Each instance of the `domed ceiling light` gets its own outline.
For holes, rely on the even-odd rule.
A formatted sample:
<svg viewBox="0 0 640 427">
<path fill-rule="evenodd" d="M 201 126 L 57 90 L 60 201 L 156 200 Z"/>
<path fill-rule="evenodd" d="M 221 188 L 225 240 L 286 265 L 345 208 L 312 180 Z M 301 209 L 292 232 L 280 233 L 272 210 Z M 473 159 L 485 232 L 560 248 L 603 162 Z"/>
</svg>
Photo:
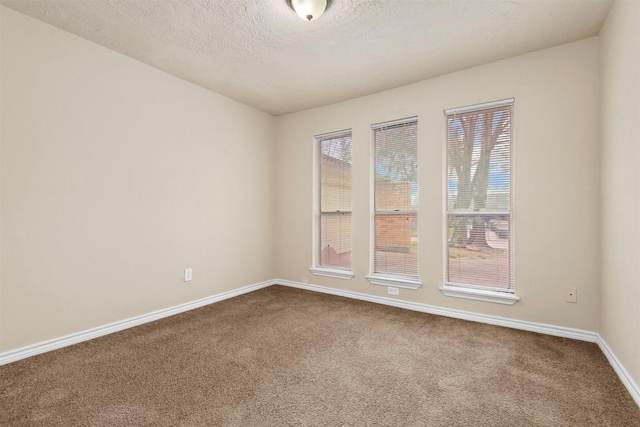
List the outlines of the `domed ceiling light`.
<svg viewBox="0 0 640 427">
<path fill-rule="evenodd" d="M 321 16 L 327 8 L 328 0 L 287 0 L 290 5 L 297 14 L 299 16 L 303 19 L 309 21 L 315 20 Z"/>
</svg>

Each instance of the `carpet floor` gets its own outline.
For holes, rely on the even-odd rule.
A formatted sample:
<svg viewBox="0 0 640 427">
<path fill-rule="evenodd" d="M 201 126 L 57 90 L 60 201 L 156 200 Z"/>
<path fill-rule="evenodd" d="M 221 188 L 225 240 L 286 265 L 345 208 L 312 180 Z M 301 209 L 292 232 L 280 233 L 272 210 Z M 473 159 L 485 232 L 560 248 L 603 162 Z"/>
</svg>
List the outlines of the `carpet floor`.
<svg viewBox="0 0 640 427">
<path fill-rule="evenodd" d="M 595 344 L 436 316 L 355 300 L 278 286 L 273 286 L 192 311 L 0 367 L 0 426 L 447 426 L 640 426 L 640 410 Z"/>
</svg>

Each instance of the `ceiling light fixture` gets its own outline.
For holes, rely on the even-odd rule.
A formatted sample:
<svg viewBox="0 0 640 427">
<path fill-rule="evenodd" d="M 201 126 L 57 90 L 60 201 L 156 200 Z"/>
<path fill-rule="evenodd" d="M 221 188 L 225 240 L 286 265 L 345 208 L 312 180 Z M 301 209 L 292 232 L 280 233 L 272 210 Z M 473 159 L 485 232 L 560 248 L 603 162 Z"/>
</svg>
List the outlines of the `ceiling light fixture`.
<svg viewBox="0 0 640 427">
<path fill-rule="evenodd" d="M 321 16 L 326 9 L 328 4 L 328 0 L 287 0 L 290 5 L 295 12 L 303 19 L 309 21 L 315 20 Z"/>
</svg>

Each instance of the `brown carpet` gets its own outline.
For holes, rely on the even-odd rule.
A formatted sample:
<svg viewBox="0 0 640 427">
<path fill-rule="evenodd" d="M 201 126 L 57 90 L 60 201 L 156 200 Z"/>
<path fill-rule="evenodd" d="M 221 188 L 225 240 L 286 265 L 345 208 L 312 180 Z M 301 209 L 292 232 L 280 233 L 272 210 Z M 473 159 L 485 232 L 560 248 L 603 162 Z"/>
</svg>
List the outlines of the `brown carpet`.
<svg viewBox="0 0 640 427">
<path fill-rule="evenodd" d="M 8 426 L 458 426 L 640 426 L 640 412 L 597 346 L 593 344 L 414 312 L 359 301 L 278 286 L 274 286 L 196 310 L 0 367 L 0 425 Z"/>
</svg>

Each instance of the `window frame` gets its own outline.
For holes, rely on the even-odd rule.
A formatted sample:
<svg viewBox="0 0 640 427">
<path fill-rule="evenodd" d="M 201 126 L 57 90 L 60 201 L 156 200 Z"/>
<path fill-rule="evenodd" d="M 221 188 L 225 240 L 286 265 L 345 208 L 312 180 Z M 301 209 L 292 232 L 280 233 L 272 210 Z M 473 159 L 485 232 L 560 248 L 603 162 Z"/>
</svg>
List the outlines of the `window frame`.
<svg viewBox="0 0 640 427">
<path fill-rule="evenodd" d="M 351 138 L 351 149 L 353 154 L 353 134 L 351 128 L 343 130 L 315 135 L 313 146 L 314 152 L 313 183 L 315 198 L 314 196 L 313 234 L 312 267 L 308 268 L 310 272 L 315 275 L 341 279 L 350 279 L 354 277 L 353 266 L 342 268 L 338 266 L 325 265 L 321 264 L 322 227 L 321 223 L 324 214 L 331 215 L 339 213 L 342 214 L 348 211 L 322 211 L 322 142 L 327 140 L 347 137 Z M 353 205 L 348 212 L 351 216 L 351 247 L 353 251 Z M 353 187 L 351 190 L 351 197 L 353 197 Z M 353 174 L 351 179 L 353 183 Z"/>
<path fill-rule="evenodd" d="M 514 132 L 515 98 L 508 98 L 502 100 L 471 105 L 452 109 L 444 110 L 443 164 L 443 229 L 443 267 L 444 279 L 440 291 L 447 296 L 511 305 L 520 300 L 520 297 L 515 294 L 515 202 L 514 146 Z M 509 172 L 509 212 L 497 211 L 466 212 L 449 210 L 449 184 L 448 119 L 450 115 L 476 112 L 510 105 Z M 457 215 L 455 214 L 472 216 L 477 215 L 508 215 L 509 219 L 509 257 L 508 277 L 509 289 L 466 283 L 452 282 L 448 280 L 449 270 L 449 215 Z"/>
<path fill-rule="evenodd" d="M 402 119 L 379 123 L 371 125 L 371 132 L 370 189 L 370 274 L 365 277 L 371 284 L 383 286 L 389 286 L 414 290 L 422 287 L 422 282 L 420 282 L 419 253 L 420 246 L 418 243 L 418 255 L 417 253 L 418 270 L 415 276 L 403 274 L 376 272 L 375 263 L 376 242 L 375 238 L 376 234 L 376 215 L 415 215 L 416 222 L 418 222 L 419 205 L 415 209 L 403 210 L 386 210 L 376 211 L 376 139 L 375 141 L 376 130 L 388 127 L 413 123 L 418 127 L 418 116 L 413 116 Z M 418 143 L 416 139 L 416 149 L 418 150 Z M 418 204 L 420 199 L 418 189 Z"/>
</svg>

